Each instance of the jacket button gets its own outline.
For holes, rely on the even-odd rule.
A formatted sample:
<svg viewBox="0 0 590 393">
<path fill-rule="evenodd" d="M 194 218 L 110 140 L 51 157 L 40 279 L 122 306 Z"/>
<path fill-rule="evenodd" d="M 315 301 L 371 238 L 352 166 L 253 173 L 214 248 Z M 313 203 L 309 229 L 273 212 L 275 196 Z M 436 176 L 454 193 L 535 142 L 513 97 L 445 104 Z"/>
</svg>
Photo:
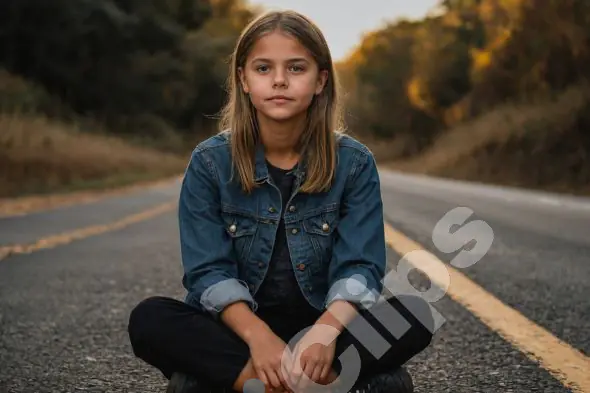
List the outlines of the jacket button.
<svg viewBox="0 0 590 393">
<path fill-rule="evenodd" d="M 292 234 L 297 234 L 298 232 L 297 228 L 293 228 L 292 230 Z"/>
<path fill-rule="evenodd" d="M 297 265 L 297 269 L 301 271 L 304 271 L 305 269 L 305 264 L 301 263 Z"/>
<path fill-rule="evenodd" d="M 235 233 L 237 229 L 236 225 L 234 224 L 233 224 L 229 227 L 229 231 L 233 233 Z"/>
<path fill-rule="evenodd" d="M 276 211 L 276 209 L 275 208 L 271 206 L 271 207 L 268 208 L 268 211 L 271 213 L 275 213 Z"/>
<path fill-rule="evenodd" d="M 296 211 L 296 207 L 293 205 L 292 204 L 289 208 L 290 213 L 291 212 L 295 212 Z"/>
<path fill-rule="evenodd" d="M 262 268 L 263 266 L 264 268 L 264 263 L 263 262 L 259 262 L 258 265 L 258 266 Z"/>
<path fill-rule="evenodd" d="M 325 232 L 327 232 L 329 229 L 329 225 L 326 223 L 325 222 L 322 226 L 322 230 Z"/>
</svg>

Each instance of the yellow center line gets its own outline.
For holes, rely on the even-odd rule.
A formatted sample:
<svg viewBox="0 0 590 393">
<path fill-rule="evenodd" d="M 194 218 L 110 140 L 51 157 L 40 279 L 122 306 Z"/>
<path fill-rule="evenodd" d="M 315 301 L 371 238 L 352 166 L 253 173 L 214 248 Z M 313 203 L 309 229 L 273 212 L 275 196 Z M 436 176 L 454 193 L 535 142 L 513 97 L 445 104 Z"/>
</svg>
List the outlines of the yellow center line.
<svg viewBox="0 0 590 393">
<path fill-rule="evenodd" d="M 43 249 L 52 248 L 70 243 L 74 241 L 116 230 L 121 229 L 128 226 L 154 217 L 172 210 L 177 206 L 177 201 L 175 200 L 170 202 L 161 204 L 135 214 L 129 215 L 117 221 L 106 224 L 90 226 L 39 239 L 33 243 L 25 244 L 18 244 L 0 247 L 0 260 L 15 254 L 25 254 L 34 252 Z"/>
<path fill-rule="evenodd" d="M 435 285 L 439 285 L 443 288 L 448 286 L 448 293 L 451 298 L 466 308 L 493 330 L 510 342 L 532 360 L 537 362 L 563 384 L 575 392 L 590 393 L 590 358 L 585 355 L 565 342 L 557 338 L 548 331 L 531 321 L 515 310 L 503 303 L 452 266 L 445 264 L 448 274 L 445 278 L 441 277 L 440 269 L 432 269 L 432 259 L 436 260 L 442 264 L 433 254 L 429 253 L 420 245 L 394 229 L 389 225 L 385 223 L 385 233 L 387 244 L 408 262 L 428 275 Z M 450 276 L 450 285 L 447 284 Z M 412 251 L 421 251 L 417 253 Z"/>
<path fill-rule="evenodd" d="M 135 182 L 127 185 L 96 190 L 85 190 L 73 192 L 31 196 L 0 198 L 0 219 L 12 217 L 23 216 L 28 214 L 76 205 L 83 205 L 95 202 L 111 197 L 128 195 L 133 192 L 164 187 L 174 186 L 174 182 L 181 180 L 183 176 L 174 176 L 152 180 Z"/>
</svg>

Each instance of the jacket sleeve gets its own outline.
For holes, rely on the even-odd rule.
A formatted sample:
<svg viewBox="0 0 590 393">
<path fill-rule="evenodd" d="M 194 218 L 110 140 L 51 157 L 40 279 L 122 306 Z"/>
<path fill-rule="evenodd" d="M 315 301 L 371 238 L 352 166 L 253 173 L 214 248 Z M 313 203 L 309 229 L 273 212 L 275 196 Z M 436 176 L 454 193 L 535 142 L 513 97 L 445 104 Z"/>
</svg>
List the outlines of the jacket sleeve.
<svg viewBox="0 0 590 393">
<path fill-rule="evenodd" d="M 386 264 L 386 249 L 384 229 L 383 208 L 378 171 L 373 155 L 369 152 L 358 152 L 350 173 L 347 186 L 342 201 L 341 217 L 338 226 L 329 269 L 329 289 L 325 303 L 326 308 L 334 301 L 340 299 L 346 300 L 363 308 L 370 308 L 379 298 L 382 290 Z"/>
<path fill-rule="evenodd" d="M 215 180 L 214 166 L 204 158 L 202 152 L 194 150 L 186 170 L 181 186 L 178 209 L 181 255 L 184 272 L 182 282 L 187 291 L 186 302 L 198 307 L 202 306 L 215 317 L 227 306 L 238 301 L 244 301 L 254 310 L 256 305 L 245 283 L 237 278 L 237 262 L 233 251 L 231 238 L 227 234 L 221 215 L 219 190 Z"/>
</svg>

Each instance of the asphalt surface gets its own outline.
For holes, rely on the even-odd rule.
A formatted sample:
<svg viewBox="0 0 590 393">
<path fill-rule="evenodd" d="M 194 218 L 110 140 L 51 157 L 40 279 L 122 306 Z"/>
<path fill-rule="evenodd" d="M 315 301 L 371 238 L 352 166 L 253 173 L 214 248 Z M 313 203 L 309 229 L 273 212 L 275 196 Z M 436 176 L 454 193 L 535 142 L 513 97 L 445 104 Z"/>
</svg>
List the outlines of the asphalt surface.
<svg viewBox="0 0 590 393">
<path fill-rule="evenodd" d="M 0 392 L 163 392 L 167 383 L 158 372 L 134 357 L 128 342 L 126 327 L 130 310 L 145 297 L 159 295 L 183 298 L 176 217 L 174 210 L 161 215 L 123 228 L 31 254 L 13 255 L 0 261 Z M 406 176 L 382 172 L 382 180 L 386 219 L 396 228 L 447 262 L 456 254 L 439 251 L 446 241 L 432 243 L 434 227 L 445 214 L 462 205 L 475 211 L 472 219 L 484 220 L 494 231 L 493 244 L 477 263 L 461 270 L 496 297 L 587 355 L 590 351 L 588 328 L 590 321 L 590 200 L 523 192 Z M 413 375 L 417 392 L 568 392 L 557 380 L 450 298 L 445 297 L 434 305 L 446 320 L 430 347 L 410 361 L 408 367 Z M 179 191 L 176 183 L 170 186 L 111 198 L 87 205 L 68 207 L 21 217 L 0 219 L 0 246 L 34 241 L 42 237 L 90 225 L 105 224 L 174 199 Z M 390 263 L 394 267 L 401 256 L 390 251 Z M 416 275 L 415 282 L 424 281 L 423 277 Z"/>
</svg>

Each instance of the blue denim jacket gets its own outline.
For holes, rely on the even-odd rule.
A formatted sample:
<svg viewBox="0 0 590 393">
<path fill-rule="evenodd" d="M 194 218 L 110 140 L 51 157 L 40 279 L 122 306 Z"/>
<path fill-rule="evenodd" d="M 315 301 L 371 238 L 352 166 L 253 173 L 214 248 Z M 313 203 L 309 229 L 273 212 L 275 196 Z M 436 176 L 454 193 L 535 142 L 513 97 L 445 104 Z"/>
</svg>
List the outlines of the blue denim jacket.
<svg viewBox="0 0 590 393">
<path fill-rule="evenodd" d="M 253 297 L 265 277 L 273 248 L 282 206 L 280 193 L 268 173 L 262 145 L 256 150 L 255 180 L 263 183 L 249 195 L 242 192 L 237 177 L 233 181 L 228 132 L 222 132 L 200 143 L 193 151 L 182 182 L 178 210 L 182 261 L 184 269 L 183 284 L 188 291 L 185 301 L 216 316 L 228 305 L 237 301 L 245 301 L 255 312 L 258 307 Z M 381 292 L 386 260 L 382 203 L 379 178 L 374 157 L 364 145 L 347 135 L 342 134 L 338 137 L 336 177 L 329 192 L 310 194 L 298 192 L 297 184 L 302 184 L 305 176 L 305 166 L 300 164 L 295 170 L 296 182 L 293 193 L 284 213 L 290 255 L 297 281 L 304 296 L 312 306 L 322 311 L 335 299 L 345 299 L 361 307 L 369 307 L 377 301 Z"/>
</svg>

